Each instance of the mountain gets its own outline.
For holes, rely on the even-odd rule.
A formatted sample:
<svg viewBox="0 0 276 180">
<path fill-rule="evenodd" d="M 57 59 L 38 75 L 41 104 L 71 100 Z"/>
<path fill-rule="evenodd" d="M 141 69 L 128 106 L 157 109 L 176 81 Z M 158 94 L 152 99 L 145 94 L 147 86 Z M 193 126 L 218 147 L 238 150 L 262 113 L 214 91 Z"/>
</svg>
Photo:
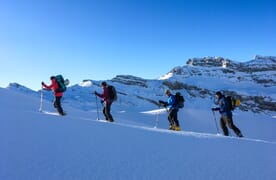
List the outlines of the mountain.
<svg viewBox="0 0 276 180">
<path fill-rule="evenodd" d="M 276 57 L 270 56 L 255 56 L 255 59 L 244 63 L 240 63 L 220 57 L 210 57 L 189 59 L 186 65 L 181 67 L 177 67 L 171 70 L 169 73 L 162 77 L 166 85 L 173 89 L 179 90 L 180 89 L 185 89 L 190 96 L 206 98 L 212 96 L 216 90 L 222 90 L 225 94 L 233 96 L 240 99 L 242 103 L 240 109 L 244 111 L 263 112 L 276 112 L 276 104 L 275 102 L 276 98 L 275 94 L 276 90 Z"/>
<path fill-rule="evenodd" d="M 180 91 L 185 97 L 186 101 L 184 106 L 203 109 L 212 107 L 214 95 L 216 91 L 222 91 L 224 94 L 229 95 L 241 100 L 241 105 L 238 110 L 245 111 L 249 111 L 257 113 L 273 114 L 276 110 L 276 57 L 270 56 L 258 56 L 252 60 L 242 63 L 220 57 L 209 57 L 188 59 L 186 65 L 175 67 L 166 74 L 162 76 L 157 80 L 150 80 L 128 75 L 119 75 L 108 81 L 108 84 L 114 85 L 117 89 L 119 95 L 118 106 L 144 109 L 149 107 L 153 108 L 157 107 L 157 101 L 164 98 L 164 91 L 169 88 L 175 92 Z M 65 94 L 65 103 L 69 103 L 76 108 L 88 110 L 93 109 L 95 102 L 95 97 L 90 94 L 96 90 L 101 92 L 100 82 L 87 79 L 79 84 L 71 86 Z M 17 84 L 10 84 L 9 89 L 15 89 L 33 94 L 34 92 Z M 51 100 L 53 96 L 48 92 L 44 92 L 46 98 Z"/>
</svg>

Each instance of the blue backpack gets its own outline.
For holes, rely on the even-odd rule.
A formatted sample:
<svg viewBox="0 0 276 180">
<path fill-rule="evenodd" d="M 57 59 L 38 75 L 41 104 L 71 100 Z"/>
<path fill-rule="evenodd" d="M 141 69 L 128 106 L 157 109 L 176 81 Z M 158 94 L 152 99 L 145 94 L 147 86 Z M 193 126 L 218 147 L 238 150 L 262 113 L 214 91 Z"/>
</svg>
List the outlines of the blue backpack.
<svg viewBox="0 0 276 180">
<path fill-rule="evenodd" d="M 56 77 L 56 82 L 58 83 L 59 87 L 57 91 L 58 92 L 65 92 L 67 88 L 66 86 L 69 84 L 69 80 L 67 78 L 65 81 L 62 75 L 58 75 L 54 77 Z"/>
</svg>

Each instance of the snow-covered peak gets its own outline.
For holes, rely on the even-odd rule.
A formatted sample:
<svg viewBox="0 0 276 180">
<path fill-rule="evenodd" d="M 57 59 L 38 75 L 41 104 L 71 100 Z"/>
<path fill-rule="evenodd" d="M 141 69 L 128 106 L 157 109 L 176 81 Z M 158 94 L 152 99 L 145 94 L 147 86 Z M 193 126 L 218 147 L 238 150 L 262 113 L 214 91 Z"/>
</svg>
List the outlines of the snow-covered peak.
<svg viewBox="0 0 276 180">
<path fill-rule="evenodd" d="M 274 68 L 275 68 L 274 70 L 276 70 L 276 61 L 276 57 L 274 56 L 264 56 L 256 55 L 253 60 L 246 63 L 247 65 L 255 67 L 261 66 L 260 67 L 270 66 Z"/>
<path fill-rule="evenodd" d="M 173 78 L 173 73 L 171 72 L 168 73 L 160 77 L 159 80 L 163 80 L 170 79 L 172 76 Z"/>
<path fill-rule="evenodd" d="M 232 61 L 228 59 L 221 57 L 206 57 L 202 58 L 195 58 L 187 59 L 189 60 L 185 63 L 188 65 L 193 66 L 210 67 L 227 67 L 227 64 L 232 63 Z"/>
<path fill-rule="evenodd" d="M 7 88 L 8 89 L 19 92 L 22 92 L 28 94 L 34 94 L 36 93 L 32 90 L 24 86 L 17 83 L 10 83 Z"/>
<path fill-rule="evenodd" d="M 275 61 L 276 60 L 276 56 L 267 56 L 255 55 L 254 58 L 254 60 L 270 60 Z"/>
<path fill-rule="evenodd" d="M 276 57 L 272 56 L 264 56 L 256 55 L 253 60 L 243 63 L 240 65 L 244 68 L 254 72 L 272 71 L 276 71 Z"/>
<path fill-rule="evenodd" d="M 256 55 L 253 60 L 245 62 L 240 63 L 240 62 L 233 61 L 229 59 L 221 57 L 210 57 L 198 58 L 194 58 L 188 59 L 187 63 L 186 64 L 190 66 L 203 67 L 220 67 L 233 69 L 237 71 L 247 71 L 250 69 L 251 73 L 253 70 L 254 72 L 272 70 L 276 70 L 276 57 L 274 56 L 264 56 Z"/>
<path fill-rule="evenodd" d="M 84 87 L 91 87 L 93 84 L 92 80 L 83 80 L 80 84 L 79 82 L 79 86 Z"/>
</svg>

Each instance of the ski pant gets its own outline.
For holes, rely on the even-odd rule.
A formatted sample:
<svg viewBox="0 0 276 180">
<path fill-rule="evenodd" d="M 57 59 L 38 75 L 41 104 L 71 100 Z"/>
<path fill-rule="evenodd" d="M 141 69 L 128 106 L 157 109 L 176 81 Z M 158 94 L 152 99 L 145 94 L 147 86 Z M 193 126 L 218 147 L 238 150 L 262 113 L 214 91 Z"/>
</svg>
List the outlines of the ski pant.
<svg viewBox="0 0 276 180">
<path fill-rule="evenodd" d="M 104 102 L 103 110 L 103 114 L 104 114 L 106 120 L 113 122 L 114 121 L 112 116 L 110 112 L 111 110 L 111 104 L 113 103 L 108 103 Z"/>
<path fill-rule="evenodd" d="M 232 117 L 222 116 L 221 115 L 220 121 L 220 125 L 222 129 L 225 136 L 228 136 L 229 134 L 229 133 L 228 129 L 226 125 L 228 125 L 228 127 L 234 131 L 237 136 L 239 136 L 241 133 L 240 129 L 235 126 L 233 122 Z"/>
<path fill-rule="evenodd" d="M 178 126 L 179 128 L 179 122 L 177 116 L 177 114 L 178 110 L 176 109 L 170 109 L 168 113 L 169 113 L 168 116 L 168 118 L 170 125 Z"/>
<path fill-rule="evenodd" d="M 62 96 L 57 96 L 55 97 L 54 106 L 57 110 L 59 114 L 63 114 L 63 110 L 61 106 L 61 100 Z"/>
</svg>

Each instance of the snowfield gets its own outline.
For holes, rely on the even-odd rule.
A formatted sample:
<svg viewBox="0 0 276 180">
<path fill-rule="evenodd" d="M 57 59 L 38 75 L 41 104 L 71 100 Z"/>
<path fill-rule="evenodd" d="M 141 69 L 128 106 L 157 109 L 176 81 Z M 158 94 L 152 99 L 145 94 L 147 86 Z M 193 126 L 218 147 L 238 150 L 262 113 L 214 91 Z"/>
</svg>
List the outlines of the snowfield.
<svg viewBox="0 0 276 180">
<path fill-rule="evenodd" d="M 246 138 L 235 138 L 233 131 L 231 137 L 226 137 L 216 134 L 214 118 L 208 109 L 198 109 L 193 106 L 187 107 L 179 112 L 180 122 L 183 131 L 175 132 L 166 130 L 168 125 L 165 111 L 148 107 L 148 111 L 131 108 L 122 109 L 118 103 L 113 105 L 112 113 L 116 123 L 108 123 L 97 120 L 97 111 L 95 107 L 89 111 L 74 108 L 67 103 L 64 104 L 64 108 L 68 115 L 63 117 L 39 112 L 40 97 L 6 89 L 0 88 L 0 111 L 1 115 L 0 126 L 0 180 L 7 180 L 145 180 L 166 180 L 170 179 L 181 180 L 274 180 L 276 176 L 276 136 L 275 132 L 276 126 L 275 117 L 238 111 L 234 115 L 234 121 L 244 134 Z M 43 111 L 54 112 L 51 102 L 44 100 L 43 105 Z M 91 103 L 96 104 L 92 94 Z"/>
</svg>

